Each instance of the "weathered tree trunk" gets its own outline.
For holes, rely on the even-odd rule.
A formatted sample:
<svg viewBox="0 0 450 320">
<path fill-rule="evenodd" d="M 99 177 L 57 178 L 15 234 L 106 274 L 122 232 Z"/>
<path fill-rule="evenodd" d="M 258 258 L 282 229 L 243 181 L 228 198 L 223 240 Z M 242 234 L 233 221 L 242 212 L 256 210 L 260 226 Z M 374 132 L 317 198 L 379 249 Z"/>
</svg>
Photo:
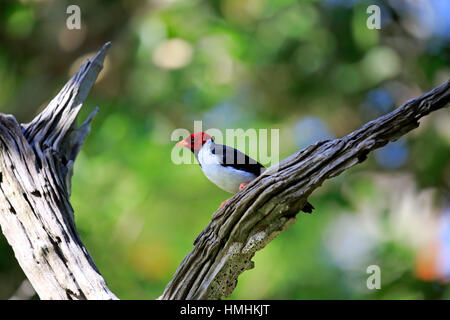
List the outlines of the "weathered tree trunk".
<svg viewBox="0 0 450 320">
<path fill-rule="evenodd" d="M 83 102 L 102 68 L 103 62 L 109 43 L 90 61 L 86 62 L 40 115 L 28 124 L 20 125 L 13 116 L 0 114 L 0 225 L 5 236 L 11 246 L 20 265 L 41 299 L 116 299 L 115 295 L 110 291 L 77 233 L 74 222 L 74 213 L 69 201 L 70 193 L 70 184 L 74 161 L 90 129 L 90 123 L 96 111 L 91 114 L 81 127 L 77 128 L 76 119 Z"/>
<path fill-rule="evenodd" d="M 29 124 L 21 125 L 11 116 L 0 114 L 0 225 L 5 236 L 12 247 L 18 261 L 34 288 L 42 299 L 117 299 L 107 286 L 81 241 L 74 224 L 73 210 L 69 201 L 71 179 L 74 161 L 89 131 L 91 121 L 96 112 L 95 110 L 79 129 L 76 125 L 77 115 L 101 68 L 109 43 L 94 58 L 86 63 L 51 102 L 48 107 Z M 230 295 L 236 285 L 238 276 L 244 271 L 253 268 L 252 258 L 257 251 L 263 248 L 281 232 L 295 222 L 297 213 L 307 201 L 307 197 L 326 180 L 365 160 L 369 152 L 394 140 L 418 126 L 418 120 L 431 112 L 448 105 L 450 98 L 450 80 L 420 97 L 409 101 L 401 107 L 386 115 L 368 123 L 361 128 L 340 139 L 319 142 L 301 150 L 271 168 L 228 201 L 226 205 L 215 213 L 211 222 L 200 234 L 195 241 L 193 250 L 185 257 L 160 299 L 216 299 Z"/>
</svg>

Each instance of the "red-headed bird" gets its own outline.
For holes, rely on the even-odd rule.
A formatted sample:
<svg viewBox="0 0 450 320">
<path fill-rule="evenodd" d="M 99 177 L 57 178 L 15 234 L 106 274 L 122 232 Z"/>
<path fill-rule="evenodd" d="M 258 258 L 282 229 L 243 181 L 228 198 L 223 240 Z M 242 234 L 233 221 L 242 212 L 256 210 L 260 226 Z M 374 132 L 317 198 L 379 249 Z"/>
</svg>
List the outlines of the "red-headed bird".
<svg viewBox="0 0 450 320">
<path fill-rule="evenodd" d="M 264 172 L 265 167 L 255 160 L 236 149 L 225 145 L 216 144 L 211 136 L 203 132 L 198 132 L 192 134 L 175 145 L 188 148 L 193 152 L 203 172 L 208 179 L 222 189 L 233 194 L 241 190 L 250 182 Z M 301 211 L 311 213 L 314 208 L 308 201 Z M 227 200 L 225 200 L 220 207 L 222 207 Z"/>
</svg>

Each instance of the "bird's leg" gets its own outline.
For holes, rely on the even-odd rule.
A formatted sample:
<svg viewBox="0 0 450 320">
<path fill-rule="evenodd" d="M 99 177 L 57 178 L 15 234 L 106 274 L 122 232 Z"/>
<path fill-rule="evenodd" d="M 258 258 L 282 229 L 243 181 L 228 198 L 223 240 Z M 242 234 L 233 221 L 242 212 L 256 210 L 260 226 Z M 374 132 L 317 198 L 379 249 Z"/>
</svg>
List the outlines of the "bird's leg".
<svg viewBox="0 0 450 320">
<path fill-rule="evenodd" d="M 240 184 L 239 189 L 240 190 L 244 189 L 249 183 L 248 182 Z"/>
</svg>

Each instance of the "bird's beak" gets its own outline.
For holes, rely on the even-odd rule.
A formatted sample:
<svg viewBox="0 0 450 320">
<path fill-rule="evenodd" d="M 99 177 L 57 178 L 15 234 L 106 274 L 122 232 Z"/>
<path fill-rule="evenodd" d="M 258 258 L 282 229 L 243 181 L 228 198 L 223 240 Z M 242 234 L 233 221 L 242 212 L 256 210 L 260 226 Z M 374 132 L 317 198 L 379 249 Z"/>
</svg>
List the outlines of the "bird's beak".
<svg viewBox="0 0 450 320">
<path fill-rule="evenodd" d="M 181 141 L 177 143 L 176 142 L 176 146 L 187 147 L 189 147 L 189 143 L 185 140 L 183 140 Z"/>
</svg>

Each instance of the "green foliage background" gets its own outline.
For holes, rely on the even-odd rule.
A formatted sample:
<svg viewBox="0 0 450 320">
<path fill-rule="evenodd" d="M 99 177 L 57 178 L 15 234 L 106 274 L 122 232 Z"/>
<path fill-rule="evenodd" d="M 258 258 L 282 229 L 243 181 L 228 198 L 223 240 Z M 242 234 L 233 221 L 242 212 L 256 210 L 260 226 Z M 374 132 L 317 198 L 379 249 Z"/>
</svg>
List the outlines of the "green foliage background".
<svg viewBox="0 0 450 320">
<path fill-rule="evenodd" d="M 175 141 L 171 141 L 171 133 L 177 128 L 193 129 L 193 120 L 202 120 L 205 128 L 264 128 L 280 130 L 280 159 L 318 140 L 339 137 L 449 79 L 450 8 L 445 0 L 409 2 L 403 1 L 226 0 L 40 1 L 1 1 L 0 8 L 0 112 L 14 114 L 20 122 L 30 121 L 50 100 L 87 57 L 91 57 L 107 40 L 113 42 L 102 76 L 87 99 L 80 119 L 84 119 L 97 105 L 101 110 L 93 122 L 92 131 L 76 163 L 72 199 L 78 229 L 84 242 L 113 292 L 123 299 L 154 299 L 160 295 L 199 232 L 207 225 L 215 209 L 230 195 L 210 184 L 196 165 L 175 165 L 170 158 Z M 450 298 L 450 291 L 446 280 L 450 274 L 449 182 L 450 178 L 450 115 L 447 109 L 428 116 L 417 130 L 369 157 L 367 161 L 325 184 L 309 198 L 316 208 L 312 215 L 300 214 L 296 223 L 255 256 L 255 269 L 243 273 L 231 299 L 371 299 Z M 10 298 L 25 278 L 4 238 L 0 234 L 0 299 Z M 366 27 L 367 7 L 373 3 L 381 7 L 382 29 L 373 31 Z M 367 266 L 379 265 L 382 273 L 382 290 L 370 290 L 366 288 Z M 81 9 L 82 30 L 68 30 L 66 7 L 76 3 Z M 172 70 L 166 66 L 177 62 Z"/>
</svg>

